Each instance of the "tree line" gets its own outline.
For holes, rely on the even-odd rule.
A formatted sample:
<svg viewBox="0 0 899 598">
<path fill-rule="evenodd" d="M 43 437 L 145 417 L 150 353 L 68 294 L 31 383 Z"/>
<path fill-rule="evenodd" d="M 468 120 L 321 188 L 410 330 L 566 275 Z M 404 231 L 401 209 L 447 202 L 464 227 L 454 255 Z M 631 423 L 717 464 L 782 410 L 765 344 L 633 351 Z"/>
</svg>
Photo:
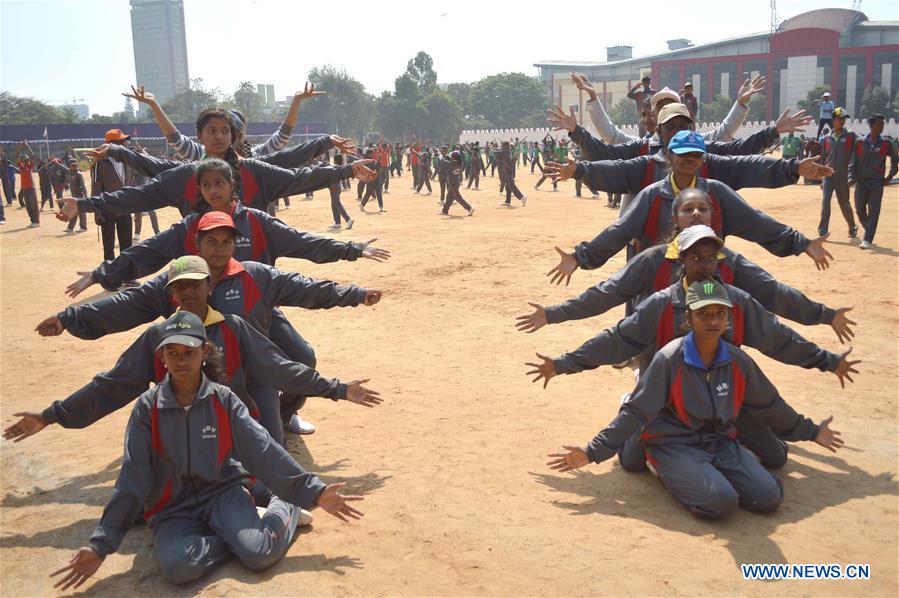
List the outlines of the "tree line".
<svg viewBox="0 0 899 598">
<path fill-rule="evenodd" d="M 449 140 L 457 137 L 462 129 L 481 128 L 507 128 L 545 126 L 548 94 L 542 83 L 522 73 L 499 73 L 471 83 L 453 83 L 443 86 L 438 85 L 432 58 L 425 52 L 418 52 L 394 81 L 394 89 L 376 96 L 367 92 L 364 85 L 344 70 L 328 65 L 311 68 L 307 80 L 328 94 L 303 104 L 301 119 L 310 122 L 325 122 L 329 130 L 360 139 L 373 134 L 381 134 L 391 139 Z M 162 103 L 162 107 L 173 122 L 192 122 L 203 108 L 216 105 L 236 108 L 242 111 L 249 121 L 279 121 L 286 115 L 287 107 L 268 110 L 252 82 L 241 82 L 231 95 L 206 86 L 202 79 L 192 79 L 189 89 L 184 89 Z M 84 121 L 68 108 L 58 108 L 35 99 L 0 92 L 0 124 L 63 124 L 80 122 L 126 124 L 155 122 L 147 111 L 135 111 L 130 98 L 126 98 L 123 110 L 110 115 L 94 114 Z"/>
</svg>

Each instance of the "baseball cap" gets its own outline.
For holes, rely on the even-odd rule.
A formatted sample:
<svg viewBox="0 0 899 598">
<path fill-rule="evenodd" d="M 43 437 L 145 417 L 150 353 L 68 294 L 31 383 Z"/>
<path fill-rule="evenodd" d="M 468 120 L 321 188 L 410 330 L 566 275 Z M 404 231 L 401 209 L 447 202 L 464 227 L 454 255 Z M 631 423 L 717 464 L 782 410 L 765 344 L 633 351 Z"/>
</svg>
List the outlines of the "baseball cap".
<svg viewBox="0 0 899 598">
<path fill-rule="evenodd" d="M 831 96 L 830 92 L 824 92 L 822 95 L 822 97 L 829 97 Z"/>
<path fill-rule="evenodd" d="M 125 134 L 119 129 L 113 129 L 106 132 L 104 136 L 104 142 L 120 141 L 124 141 L 130 139 L 130 136 Z"/>
<path fill-rule="evenodd" d="M 202 322 L 198 316 L 190 312 L 180 310 L 159 325 L 159 335 L 160 341 L 156 348 L 157 351 L 164 346 L 171 344 L 179 344 L 194 348 L 201 347 L 206 339 L 206 332 Z"/>
<path fill-rule="evenodd" d="M 235 225 L 231 216 L 223 212 L 217 211 L 212 211 L 203 215 L 199 221 L 197 231 L 206 231 L 218 228 L 229 228 L 234 234 L 238 236 L 242 234 L 240 230 Z"/>
<path fill-rule="evenodd" d="M 717 304 L 729 307 L 734 307 L 728 296 L 723 284 L 713 279 L 706 279 L 708 280 L 696 281 L 689 285 L 686 291 L 686 301 L 687 307 L 691 310 L 696 310 L 708 305 L 713 305 Z"/>
<path fill-rule="evenodd" d="M 841 107 L 836 107 L 833 112 L 833 116 L 839 118 L 849 118 L 850 115 L 846 112 L 845 108 Z"/>
<path fill-rule="evenodd" d="M 695 152 L 706 153 L 706 147 L 705 142 L 701 135 L 693 131 L 684 130 L 679 132 L 673 136 L 669 142 L 668 151 L 678 154 L 692 153 Z M 667 106 L 663 111 L 668 108 Z"/>
<path fill-rule="evenodd" d="M 674 103 L 668 104 L 661 109 L 657 120 L 659 125 L 663 124 L 668 121 L 676 117 L 681 116 L 685 117 L 691 122 L 693 122 L 688 109 L 684 104 L 678 102 Z"/>
<path fill-rule="evenodd" d="M 167 287 L 177 280 L 187 279 L 190 280 L 202 280 L 211 277 L 207 262 L 202 258 L 198 256 L 182 256 L 175 260 L 168 269 L 168 278 Z"/>
<path fill-rule="evenodd" d="M 704 239 L 713 239 L 717 244 L 719 249 L 724 246 L 724 241 L 716 235 L 713 229 L 705 225 L 695 225 L 684 229 L 678 234 L 677 241 L 677 245 L 679 253 L 683 253 L 698 242 Z"/>
<path fill-rule="evenodd" d="M 657 104 L 662 100 L 667 99 L 677 103 L 680 103 L 680 98 L 677 93 L 666 86 L 653 95 L 650 102 L 654 112 L 657 108 Z"/>
<path fill-rule="evenodd" d="M 687 81 L 684 83 L 684 87 L 693 87 L 693 85 L 692 81 Z"/>
</svg>

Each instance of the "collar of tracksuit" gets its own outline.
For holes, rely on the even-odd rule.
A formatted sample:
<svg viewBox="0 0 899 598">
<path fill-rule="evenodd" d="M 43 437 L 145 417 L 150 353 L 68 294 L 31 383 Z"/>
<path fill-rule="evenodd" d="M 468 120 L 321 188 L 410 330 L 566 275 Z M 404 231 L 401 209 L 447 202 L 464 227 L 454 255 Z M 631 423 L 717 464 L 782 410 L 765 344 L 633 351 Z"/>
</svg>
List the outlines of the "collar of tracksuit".
<svg viewBox="0 0 899 598">
<path fill-rule="evenodd" d="M 878 135 L 877 139 L 873 141 L 871 139 L 870 133 L 865 135 L 864 140 L 866 144 L 870 147 L 876 147 L 880 143 L 883 138 L 882 136 Z"/>
<path fill-rule="evenodd" d="M 208 327 L 224 321 L 225 320 L 224 315 L 214 309 L 210 306 L 207 306 L 207 312 L 205 318 L 203 322 L 204 328 L 208 328 Z M 180 307 L 175 311 L 181 311 Z"/>
<path fill-rule="evenodd" d="M 711 366 L 707 367 L 701 357 L 695 342 L 694 334 L 691 330 L 686 336 L 682 345 L 683 349 L 684 361 L 691 366 L 704 370 L 710 370 L 721 365 L 725 364 L 730 361 L 730 354 L 725 343 L 719 338 L 715 357 Z"/>
<path fill-rule="evenodd" d="M 233 258 L 231 258 L 228 264 L 224 270 L 219 280 L 220 281 L 245 271 L 245 269 L 241 263 Z"/>
<path fill-rule="evenodd" d="M 673 173 L 669 173 L 668 178 L 674 197 L 682 190 L 677 186 Z M 694 175 L 690 183 L 686 188 L 695 188 L 697 184 L 697 176 Z"/>
<path fill-rule="evenodd" d="M 159 409 L 182 409 L 176 398 L 170 382 L 170 375 L 166 374 L 165 378 L 157 387 L 157 404 Z M 192 404 L 195 405 L 202 400 L 210 396 L 215 394 L 214 384 L 201 371 L 201 381 L 198 389 L 196 398 Z"/>
</svg>

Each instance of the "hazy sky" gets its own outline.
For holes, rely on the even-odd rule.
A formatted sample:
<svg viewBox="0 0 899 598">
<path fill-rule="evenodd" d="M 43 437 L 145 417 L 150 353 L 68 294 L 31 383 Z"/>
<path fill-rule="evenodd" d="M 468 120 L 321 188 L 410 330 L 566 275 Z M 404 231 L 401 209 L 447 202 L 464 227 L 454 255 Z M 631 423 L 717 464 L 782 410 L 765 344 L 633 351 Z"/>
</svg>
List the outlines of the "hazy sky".
<svg viewBox="0 0 899 598">
<path fill-rule="evenodd" d="M 393 82 L 416 52 L 423 49 L 433 57 L 440 82 L 474 81 L 489 74 L 518 71 L 535 76 L 534 62 L 545 60 L 605 60 L 605 47 L 618 44 L 634 46 L 634 56 L 665 51 L 667 39 L 684 37 L 698 43 L 769 30 L 769 0 L 664 2 L 655 0 L 624 3 L 588 0 L 582 2 L 484 1 L 419 2 L 383 0 L 377 2 L 285 0 L 184 0 L 190 78 L 202 77 L 207 85 L 231 93 L 241 81 L 273 83 L 278 99 L 301 88 L 310 67 L 326 64 L 344 68 L 375 94 L 393 87 Z M 122 108 L 124 99 L 119 95 L 135 80 L 128 0 L 0 0 L 0 89 L 57 104 L 83 98 L 93 113 L 109 114 Z M 777 10 L 782 19 L 819 7 L 851 7 L 851 1 L 821 2 L 802 0 L 779 0 Z M 871 20 L 895 20 L 899 17 L 896 0 L 863 0 L 862 9 Z M 609 6 L 639 8 L 634 11 L 610 10 Z"/>
</svg>

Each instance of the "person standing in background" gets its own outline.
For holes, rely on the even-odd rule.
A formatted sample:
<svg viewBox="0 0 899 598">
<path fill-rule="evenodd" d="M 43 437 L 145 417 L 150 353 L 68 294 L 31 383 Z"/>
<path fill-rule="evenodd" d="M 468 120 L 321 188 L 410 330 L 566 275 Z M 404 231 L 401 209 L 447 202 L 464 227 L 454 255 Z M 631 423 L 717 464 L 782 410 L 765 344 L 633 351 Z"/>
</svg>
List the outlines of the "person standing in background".
<svg viewBox="0 0 899 598">
<path fill-rule="evenodd" d="M 820 138 L 825 125 L 829 126 L 832 130 L 833 126 L 833 113 L 836 105 L 831 100 L 831 96 L 830 92 L 824 92 L 820 100 L 815 100 L 816 104 L 820 104 L 819 121 L 816 137 Z"/>
<path fill-rule="evenodd" d="M 97 213 L 96 218 L 101 228 L 104 256 L 104 260 L 115 260 L 115 241 L 117 235 L 120 253 L 132 245 L 132 220 L 130 214 L 115 216 L 110 213 Z M 94 164 L 91 170 L 91 196 L 96 196 L 104 192 L 108 193 L 116 191 L 125 186 L 130 176 L 126 164 L 105 158 Z M 107 131 L 104 137 L 105 143 L 113 145 L 123 145 L 130 137 L 117 128 Z"/>
<path fill-rule="evenodd" d="M 691 117 L 695 122 L 698 109 L 698 101 L 696 97 L 693 93 L 693 86 L 692 82 L 688 81 L 684 83 L 683 88 L 679 94 L 681 103 L 687 106 Z"/>
<path fill-rule="evenodd" d="M 33 160 L 34 154 L 27 142 L 23 140 L 20 146 L 17 165 L 20 176 L 20 181 L 19 202 L 24 205 L 31 221 L 27 228 L 35 228 L 40 226 L 40 211 L 38 207 L 36 191 L 34 186 L 33 173 L 35 166 Z"/>
<path fill-rule="evenodd" d="M 39 159 L 37 169 L 39 180 L 39 184 L 41 197 L 40 210 L 43 210 L 45 203 L 49 201 L 51 210 L 54 206 L 51 181 L 49 167 L 49 163 Z"/>
<path fill-rule="evenodd" d="M 68 162 L 69 178 L 69 188 L 73 197 L 78 198 L 87 198 L 87 191 L 84 178 L 82 174 L 78 169 L 78 162 L 71 158 Z M 80 226 L 77 232 L 82 233 L 87 231 L 87 214 L 81 212 L 70 220 L 66 229 L 64 229 L 65 234 L 71 234 L 75 232 L 74 228 L 76 221 L 80 221 Z"/>
<path fill-rule="evenodd" d="M 863 241 L 859 244 L 859 249 L 868 249 L 872 247 L 878 223 L 882 201 L 883 189 L 899 171 L 899 156 L 895 147 L 890 140 L 882 137 L 886 117 L 876 113 L 868 118 L 869 134 L 856 142 L 855 154 L 850 166 L 849 180 L 855 183 L 855 192 L 854 197 L 856 213 L 865 231 Z M 886 170 L 886 160 L 888 156 L 891 163 L 889 174 Z"/>
<path fill-rule="evenodd" d="M 854 239 L 857 235 L 857 227 L 854 220 L 849 200 L 849 189 L 851 182 L 849 175 L 850 166 L 854 156 L 854 150 L 857 138 L 854 132 L 847 131 L 844 127 L 846 120 L 849 116 L 843 108 L 835 108 L 833 115 L 834 126 L 831 133 L 821 138 L 821 148 L 820 159 L 821 163 L 833 169 L 833 174 L 824 178 L 822 182 L 822 200 L 821 215 L 818 227 L 818 232 L 821 237 L 828 234 L 831 209 L 832 194 L 836 193 L 838 204 L 848 227 L 848 236 Z"/>
</svg>

